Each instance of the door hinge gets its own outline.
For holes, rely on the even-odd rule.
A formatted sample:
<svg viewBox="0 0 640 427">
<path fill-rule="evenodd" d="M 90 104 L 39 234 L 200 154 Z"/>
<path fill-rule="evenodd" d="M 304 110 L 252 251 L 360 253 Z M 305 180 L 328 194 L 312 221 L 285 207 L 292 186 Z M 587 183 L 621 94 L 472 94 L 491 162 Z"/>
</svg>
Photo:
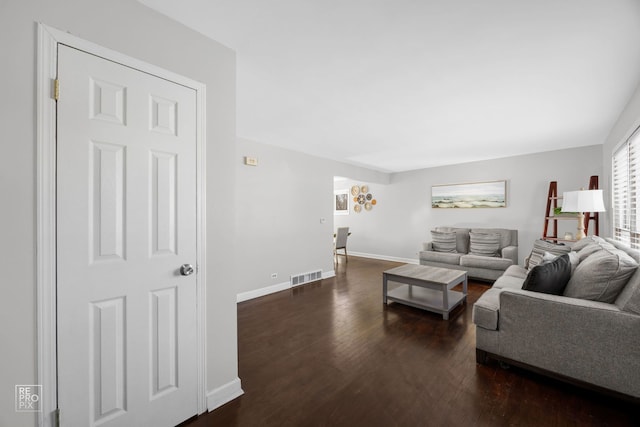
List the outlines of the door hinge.
<svg viewBox="0 0 640 427">
<path fill-rule="evenodd" d="M 56 409 L 54 412 L 54 418 L 53 423 L 54 421 L 54 427 L 59 427 L 60 425 L 60 410 L 61 409 L 57 408 Z"/>
<path fill-rule="evenodd" d="M 60 87 L 59 83 L 59 79 L 55 79 L 54 82 L 54 92 L 53 96 L 55 101 L 58 101 L 59 99 L 59 91 Z"/>
</svg>

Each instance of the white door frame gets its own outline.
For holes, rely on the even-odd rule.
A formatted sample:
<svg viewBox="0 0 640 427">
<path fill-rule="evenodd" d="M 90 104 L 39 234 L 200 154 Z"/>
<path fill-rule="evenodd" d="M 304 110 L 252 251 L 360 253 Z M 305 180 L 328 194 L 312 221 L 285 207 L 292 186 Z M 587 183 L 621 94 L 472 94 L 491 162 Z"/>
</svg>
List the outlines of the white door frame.
<svg viewBox="0 0 640 427">
<path fill-rule="evenodd" d="M 95 44 L 38 22 L 37 82 L 36 86 L 37 108 L 37 286 L 37 382 L 42 386 L 41 411 L 38 415 L 38 426 L 54 426 L 57 406 L 56 313 L 56 257 L 57 253 L 56 228 L 56 136 L 57 111 L 54 96 L 54 82 L 57 77 L 57 48 L 60 43 L 129 67 L 137 69 L 195 90 L 197 106 L 196 119 L 196 146 L 197 164 L 196 168 L 197 226 L 196 238 L 197 252 L 196 314 L 198 415 L 206 411 L 206 305 L 205 202 L 205 145 L 205 106 L 206 88 L 204 84 Z"/>
</svg>

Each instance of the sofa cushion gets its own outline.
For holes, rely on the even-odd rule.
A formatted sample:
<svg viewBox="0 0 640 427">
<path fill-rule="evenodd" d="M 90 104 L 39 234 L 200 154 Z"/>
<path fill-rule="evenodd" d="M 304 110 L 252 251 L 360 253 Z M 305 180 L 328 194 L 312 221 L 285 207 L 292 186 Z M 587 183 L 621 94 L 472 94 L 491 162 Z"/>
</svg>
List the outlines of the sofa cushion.
<svg viewBox="0 0 640 427">
<path fill-rule="evenodd" d="M 623 250 L 605 248 L 590 255 L 579 264 L 567 285 L 564 292 L 565 296 L 609 303 L 613 303 L 630 278 L 638 267 L 638 263 Z"/>
<path fill-rule="evenodd" d="M 456 251 L 459 253 L 465 254 L 469 252 L 469 235 L 470 229 L 466 228 L 446 227 L 436 227 L 436 231 L 451 232 L 456 232 Z"/>
<path fill-rule="evenodd" d="M 503 275 L 497 279 L 493 284 L 492 288 L 501 289 L 507 288 L 512 289 L 522 289 L 522 286 L 525 279 L 523 278 L 511 276 Z"/>
<path fill-rule="evenodd" d="M 528 270 L 523 267 L 519 265 L 511 265 L 505 270 L 504 275 L 507 276 L 515 277 L 521 279 L 525 279 L 528 273 Z"/>
<path fill-rule="evenodd" d="M 532 251 L 528 259 L 527 268 L 530 269 L 541 263 L 543 259 L 544 253 L 547 252 L 557 256 L 562 255 L 571 251 L 571 247 L 562 244 L 558 244 L 540 239 L 539 239 L 534 242 Z"/>
<path fill-rule="evenodd" d="M 473 322 L 478 326 L 490 330 L 498 330 L 499 310 L 500 305 L 499 298 L 502 291 L 501 289 L 491 288 L 482 294 L 481 298 L 473 306 L 472 316 Z"/>
<path fill-rule="evenodd" d="M 442 231 L 432 230 L 431 233 L 433 250 L 437 252 L 454 253 L 456 252 L 456 232 L 446 232 Z"/>
<path fill-rule="evenodd" d="M 631 277 L 626 285 L 614 303 L 622 310 L 640 315 L 640 267 Z"/>
<path fill-rule="evenodd" d="M 562 295 L 565 288 L 571 276 L 571 265 L 568 253 L 555 258 L 551 261 L 544 262 L 533 267 L 524 281 L 521 289 L 556 295 Z"/>
<path fill-rule="evenodd" d="M 597 236 L 589 236 L 575 243 L 572 248 L 573 251 L 576 251 L 579 257 L 579 262 L 581 262 L 594 253 L 598 252 L 603 249 L 616 249 L 614 245 Z"/>
<path fill-rule="evenodd" d="M 611 244 L 617 249 L 623 250 L 635 260 L 640 263 L 640 250 L 631 248 L 626 244 L 620 241 L 616 240 L 612 238 L 605 238 L 606 242 Z"/>
<path fill-rule="evenodd" d="M 596 243 L 592 243 L 587 245 L 580 248 L 576 253 L 578 254 L 580 263 L 581 262 L 587 258 L 591 255 L 602 250 L 603 250 L 603 248 L 600 244 Z"/>
<path fill-rule="evenodd" d="M 455 253 L 440 252 L 430 251 L 420 251 L 420 259 L 422 260 L 436 262 L 458 265 L 460 264 L 460 258 L 463 254 Z"/>
<path fill-rule="evenodd" d="M 615 303 L 621 310 L 637 314 L 640 314 L 640 268 L 638 268 L 628 281 L 616 300 Z M 633 249 L 621 242 L 607 237 L 607 242 L 612 244 L 618 249 L 623 250 L 635 260 L 635 261 L 640 263 L 640 251 Z"/>
<path fill-rule="evenodd" d="M 500 235 L 496 233 L 481 233 L 472 231 L 470 233 L 470 241 L 469 252 L 470 254 L 488 257 L 495 257 L 499 256 L 500 242 Z"/>
<path fill-rule="evenodd" d="M 588 236 L 578 241 L 572 245 L 572 250 L 576 251 L 577 252 L 581 250 L 588 245 L 594 243 L 600 243 L 605 242 L 605 240 L 598 236 Z"/>
<path fill-rule="evenodd" d="M 479 255 L 470 254 L 466 255 L 462 255 L 460 259 L 460 266 L 482 268 L 496 270 L 506 270 L 512 263 L 511 259 L 500 258 L 496 257 L 481 256 Z"/>
<path fill-rule="evenodd" d="M 598 244 L 593 243 L 583 247 L 583 248 L 576 252 L 577 253 L 579 257 L 579 261 L 583 261 L 585 259 L 589 256 L 603 249 L 599 244 Z"/>
</svg>

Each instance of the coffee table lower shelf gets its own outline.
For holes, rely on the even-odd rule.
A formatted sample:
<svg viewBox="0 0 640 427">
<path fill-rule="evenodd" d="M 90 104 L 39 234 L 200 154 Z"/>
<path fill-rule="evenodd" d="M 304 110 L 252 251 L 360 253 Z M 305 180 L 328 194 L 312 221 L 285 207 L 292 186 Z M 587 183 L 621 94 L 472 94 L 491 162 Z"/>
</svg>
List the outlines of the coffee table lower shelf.
<svg viewBox="0 0 640 427">
<path fill-rule="evenodd" d="M 422 309 L 442 314 L 446 320 L 449 314 L 455 307 L 463 302 L 467 297 L 460 292 L 448 290 L 448 306 L 445 310 L 443 306 L 443 292 L 439 290 L 435 290 L 409 285 L 404 285 L 388 291 L 386 299 Z"/>
</svg>

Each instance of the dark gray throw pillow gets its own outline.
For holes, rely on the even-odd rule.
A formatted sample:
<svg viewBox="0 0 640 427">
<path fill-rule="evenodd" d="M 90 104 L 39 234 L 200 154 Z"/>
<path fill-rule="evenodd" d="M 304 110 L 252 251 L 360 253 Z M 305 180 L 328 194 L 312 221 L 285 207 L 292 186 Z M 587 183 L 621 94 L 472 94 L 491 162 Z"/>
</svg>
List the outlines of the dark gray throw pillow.
<svg viewBox="0 0 640 427">
<path fill-rule="evenodd" d="M 542 263 L 537 265 L 531 269 L 523 284 L 522 289 L 538 292 L 556 295 L 562 295 L 565 288 L 571 276 L 571 264 L 568 254 L 564 254 L 551 261 Z"/>
</svg>

